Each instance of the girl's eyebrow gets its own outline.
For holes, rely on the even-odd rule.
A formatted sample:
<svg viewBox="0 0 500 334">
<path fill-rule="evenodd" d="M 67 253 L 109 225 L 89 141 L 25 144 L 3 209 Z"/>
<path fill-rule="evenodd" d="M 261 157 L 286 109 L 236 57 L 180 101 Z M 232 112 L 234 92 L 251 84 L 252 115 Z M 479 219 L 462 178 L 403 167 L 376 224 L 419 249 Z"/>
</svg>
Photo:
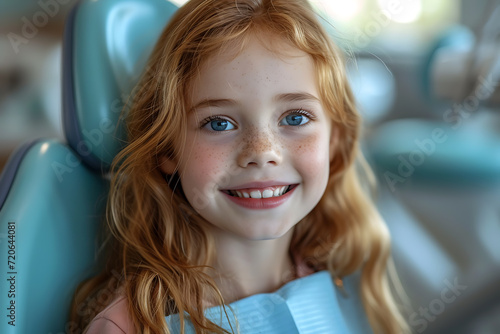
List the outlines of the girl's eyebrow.
<svg viewBox="0 0 500 334">
<path fill-rule="evenodd" d="M 306 92 L 296 92 L 294 93 L 285 93 L 276 95 L 273 99 L 276 102 L 302 102 L 306 101 L 313 102 L 321 102 L 316 96 Z M 189 111 L 189 113 L 193 112 L 199 109 L 210 107 L 221 107 L 234 106 L 238 104 L 238 102 L 234 100 L 230 99 L 204 99 L 192 107 Z"/>
<path fill-rule="evenodd" d="M 280 102 L 298 102 L 307 101 L 316 102 L 320 102 L 319 98 L 309 93 L 305 92 L 296 92 L 294 93 L 286 93 L 277 95 L 274 99 L 275 101 Z"/>
<path fill-rule="evenodd" d="M 193 112 L 199 109 L 210 107 L 217 107 L 232 106 L 237 105 L 237 101 L 230 99 L 204 99 L 192 107 L 189 111 L 189 113 Z"/>
</svg>

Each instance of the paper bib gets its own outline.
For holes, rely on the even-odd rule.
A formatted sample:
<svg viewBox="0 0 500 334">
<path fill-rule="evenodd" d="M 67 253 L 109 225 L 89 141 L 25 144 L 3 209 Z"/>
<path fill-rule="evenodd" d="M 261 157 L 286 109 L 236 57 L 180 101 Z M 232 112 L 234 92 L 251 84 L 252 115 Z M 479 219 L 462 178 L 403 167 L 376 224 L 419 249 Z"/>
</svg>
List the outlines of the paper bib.
<svg viewBox="0 0 500 334">
<path fill-rule="evenodd" d="M 234 302 L 226 306 L 230 322 L 221 307 L 213 307 L 206 310 L 205 314 L 208 319 L 230 332 L 245 334 L 250 333 L 273 334 L 346 334 L 350 333 L 357 334 L 372 333 L 359 296 L 359 275 L 351 275 L 343 279 L 347 297 L 334 287 L 329 271 L 321 271 L 311 275 L 291 281 L 273 293 L 258 294 Z M 175 314 L 166 317 L 167 323 L 172 333 L 180 333 L 179 315 Z M 185 325 L 186 333 L 196 333 L 188 319 Z"/>
</svg>

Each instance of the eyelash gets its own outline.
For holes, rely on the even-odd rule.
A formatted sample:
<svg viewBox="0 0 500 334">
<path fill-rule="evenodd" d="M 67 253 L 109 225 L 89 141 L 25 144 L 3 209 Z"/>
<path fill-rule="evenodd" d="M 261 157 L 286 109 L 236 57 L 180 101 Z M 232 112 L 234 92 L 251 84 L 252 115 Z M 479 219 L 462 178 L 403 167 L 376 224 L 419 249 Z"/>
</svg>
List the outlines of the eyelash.
<svg viewBox="0 0 500 334">
<path fill-rule="evenodd" d="M 300 107 L 299 109 L 292 110 L 285 115 L 280 121 L 285 117 L 291 114 L 298 114 L 303 115 L 309 118 L 309 120 L 307 123 L 300 125 L 292 126 L 295 127 L 301 127 L 306 126 L 312 121 L 316 119 L 316 116 Z M 232 122 L 227 119 L 219 115 L 211 115 L 201 121 L 200 128 L 203 128 L 212 121 L 219 120 L 221 120 L 230 122 Z M 209 131 L 212 132 L 225 132 L 223 131 Z"/>
</svg>

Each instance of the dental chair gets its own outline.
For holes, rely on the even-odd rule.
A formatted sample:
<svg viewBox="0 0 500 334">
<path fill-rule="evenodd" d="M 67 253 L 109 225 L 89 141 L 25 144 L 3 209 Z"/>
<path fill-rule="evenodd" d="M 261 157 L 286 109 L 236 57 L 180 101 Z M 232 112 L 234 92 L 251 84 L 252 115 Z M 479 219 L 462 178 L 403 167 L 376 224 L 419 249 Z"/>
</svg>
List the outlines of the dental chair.
<svg viewBox="0 0 500 334">
<path fill-rule="evenodd" d="M 68 18 L 63 45 L 63 120 L 66 140 L 54 139 L 41 139 L 25 144 L 12 155 L 0 177 L 0 252 L 1 256 L 0 297 L 1 311 L 0 333 L 64 333 L 70 330 L 77 330 L 68 320 L 70 305 L 77 284 L 96 273 L 96 254 L 99 249 L 98 236 L 103 222 L 108 186 L 107 173 L 114 156 L 124 144 L 124 132 L 119 123 L 119 117 L 144 67 L 148 57 L 160 33 L 177 7 L 166 0 L 83 0 L 78 3 Z"/>
<path fill-rule="evenodd" d="M 500 292 L 497 285 L 500 278 L 500 210 L 500 115 L 497 110 L 500 105 L 500 90 L 498 86 L 500 75 L 500 58 L 498 54 L 500 31 L 500 8 L 497 2 L 491 1 L 491 10 L 485 10 L 484 27 L 476 36 L 464 27 L 455 27 L 444 34 L 430 51 L 424 71 L 426 89 L 437 110 L 435 119 L 401 119 L 385 122 L 372 131 L 367 141 L 368 156 L 390 201 L 396 203 L 386 208 L 378 205 L 389 226 L 393 237 L 394 258 L 414 306 L 415 316 L 409 318 L 411 328 L 421 333 L 487 334 L 499 332 Z M 456 280 L 468 288 L 452 302 L 446 303 L 439 299 L 449 281 Z M 436 311 L 425 319 L 418 308 L 432 309 Z M 416 224 L 402 214 L 403 208 L 415 217 Z M 428 242 L 414 231 L 427 236 Z M 435 308 L 439 304 L 444 309 Z"/>
<path fill-rule="evenodd" d="M 68 321 L 69 309 L 73 293 L 80 282 L 96 273 L 96 255 L 100 247 L 98 236 L 103 223 L 108 187 L 108 171 L 113 158 L 124 144 L 123 130 L 119 123 L 119 118 L 141 73 L 154 44 L 176 7 L 166 0 L 81 0 L 69 16 L 66 27 L 63 50 L 63 88 L 62 93 L 65 139 L 41 139 L 24 145 L 13 154 L 0 177 L 0 276 L 0 300 L 1 310 L 0 333 L 64 333 L 70 330 L 78 330 Z M 380 129 L 372 139 L 369 148 L 372 159 L 380 171 L 397 171 L 400 163 L 397 156 L 411 153 L 415 149 L 414 138 L 426 139 L 439 124 L 431 123 L 413 123 L 401 121 Z M 433 154 L 408 177 L 404 179 L 405 184 L 418 180 L 436 181 L 477 180 L 489 183 L 498 178 L 499 160 L 489 165 L 478 159 L 455 160 L 471 164 L 452 163 L 454 175 L 450 171 L 450 160 L 443 164 L 441 148 L 458 142 L 450 136 Z M 424 256 L 408 244 L 402 246 L 409 253 Z M 456 155 L 461 154 L 461 147 L 457 146 Z M 391 214 L 398 209 L 390 207 Z M 469 177 L 462 177 L 465 170 Z"/>
</svg>

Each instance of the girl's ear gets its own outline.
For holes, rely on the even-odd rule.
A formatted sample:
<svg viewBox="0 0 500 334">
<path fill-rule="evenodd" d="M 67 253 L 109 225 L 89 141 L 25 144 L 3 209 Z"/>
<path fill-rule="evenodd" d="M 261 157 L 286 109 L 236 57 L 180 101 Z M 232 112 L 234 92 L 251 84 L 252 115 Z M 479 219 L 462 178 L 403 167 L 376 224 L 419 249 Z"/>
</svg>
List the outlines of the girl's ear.
<svg viewBox="0 0 500 334">
<path fill-rule="evenodd" d="M 177 165 L 178 164 L 171 159 L 165 156 L 161 156 L 159 160 L 160 166 L 161 171 L 167 175 L 171 175 L 175 172 Z"/>
</svg>

